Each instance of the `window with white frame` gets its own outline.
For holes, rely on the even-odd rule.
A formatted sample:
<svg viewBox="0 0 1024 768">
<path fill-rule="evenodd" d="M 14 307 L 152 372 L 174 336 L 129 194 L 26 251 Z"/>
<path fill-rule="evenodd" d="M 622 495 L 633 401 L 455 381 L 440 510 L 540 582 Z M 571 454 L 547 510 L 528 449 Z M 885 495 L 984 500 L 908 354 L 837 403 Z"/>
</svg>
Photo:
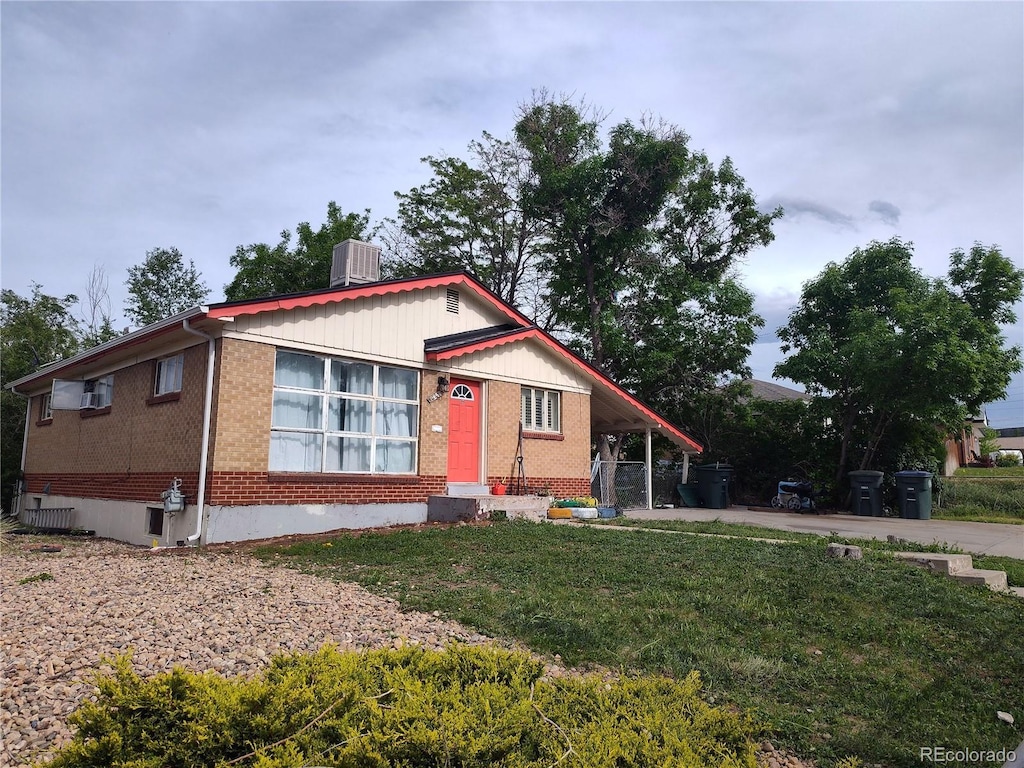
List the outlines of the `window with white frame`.
<svg viewBox="0 0 1024 768">
<path fill-rule="evenodd" d="M 560 392 L 524 387 L 521 391 L 521 418 L 524 430 L 529 431 L 560 433 Z"/>
<path fill-rule="evenodd" d="M 178 354 L 157 360 L 154 389 L 154 397 L 181 391 L 182 385 L 183 363 L 183 353 Z"/>
<path fill-rule="evenodd" d="M 53 416 L 52 411 L 52 393 L 48 393 L 42 394 L 40 408 L 40 420 L 44 421 L 52 419 Z"/>
<path fill-rule="evenodd" d="M 362 362 L 282 350 L 278 350 L 276 357 L 269 469 L 273 471 L 300 472 L 338 472 L 394 474 L 415 474 L 418 437 L 419 377 L 417 371 Z"/>
</svg>

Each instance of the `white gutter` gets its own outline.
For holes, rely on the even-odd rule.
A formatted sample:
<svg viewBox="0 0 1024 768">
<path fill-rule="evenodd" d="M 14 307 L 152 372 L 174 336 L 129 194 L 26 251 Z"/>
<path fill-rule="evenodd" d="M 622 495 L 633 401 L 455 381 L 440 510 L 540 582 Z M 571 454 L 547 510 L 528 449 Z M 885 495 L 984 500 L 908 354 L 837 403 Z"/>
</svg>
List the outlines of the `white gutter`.
<svg viewBox="0 0 1024 768">
<path fill-rule="evenodd" d="M 34 380 L 82 363 L 96 357 L 101 357 L 111 350 L 145 340 L 146 337 L 183 322 L 186 330 L 197 333 L 188 327 L 188 320 L 204 316 L 208 308 L 197 306 L 122 336 L 117 337 L 71 357 L 49 363 L 34 372 L 5 385 L 6 390 L 16 391 L 21 386 Z"/>
<path fill-rule="evenodd" d="M 197 521 L 195 533 L 186 539 L 192 543 L 199 543 L 202 537 L 206 490 L 206 482 L 208 458 L 208 448 L 212 415 L 212 403 L 214 379 L 215 353 L 215 338 L 190 326 L 189 319 L 185 318 L 182 322 L 182 328 L 187 332 L 206 339 L 208 351 L 206 384 L 204 402 L 203 426 L 197 499 Z"/>
</svg>

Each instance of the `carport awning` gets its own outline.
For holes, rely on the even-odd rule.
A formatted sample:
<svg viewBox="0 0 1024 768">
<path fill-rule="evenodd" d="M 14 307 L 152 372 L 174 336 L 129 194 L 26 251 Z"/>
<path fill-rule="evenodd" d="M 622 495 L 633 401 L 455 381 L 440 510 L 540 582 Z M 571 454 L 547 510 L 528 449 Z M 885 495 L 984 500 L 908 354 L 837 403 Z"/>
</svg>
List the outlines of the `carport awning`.
<svg viewBox="0 0 1024 768">
<path fill-rule="evenodd" d="M 703 448 L 699 441 L 661 417 L 651 409 L 559 342 L 536 326 L 518 327 L 503 325 L 460 334 L 429 339 L 425 340 L 424 357 L 431 362 L 454 359 L 461 356 L 507 344 L 535 343 L 544 346 L 568 362 L 591 383 L 591 433 L 646 432 L 661 434 L 688 454 L 701 453 Z"/>
</svg>

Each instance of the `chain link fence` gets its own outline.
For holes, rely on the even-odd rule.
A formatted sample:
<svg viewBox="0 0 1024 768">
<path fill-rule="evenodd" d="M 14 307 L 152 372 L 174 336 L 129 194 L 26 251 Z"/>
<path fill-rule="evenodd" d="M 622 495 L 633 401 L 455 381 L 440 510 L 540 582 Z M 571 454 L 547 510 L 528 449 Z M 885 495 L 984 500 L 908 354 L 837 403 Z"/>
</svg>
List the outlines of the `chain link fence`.
<svg viewBox="0 0 1024 768">
<path fill-rule="evenodd" d="M 644 462 L 631 462 L 627 461 L 611 462 L 595 461 L 592 473 L 591 495 L 598 499 L 601 506 L 615 507 L 619 509 L 636 508 L 644 508 L 648 506 L 646 483 L 646 466 Z"/>
</svg>

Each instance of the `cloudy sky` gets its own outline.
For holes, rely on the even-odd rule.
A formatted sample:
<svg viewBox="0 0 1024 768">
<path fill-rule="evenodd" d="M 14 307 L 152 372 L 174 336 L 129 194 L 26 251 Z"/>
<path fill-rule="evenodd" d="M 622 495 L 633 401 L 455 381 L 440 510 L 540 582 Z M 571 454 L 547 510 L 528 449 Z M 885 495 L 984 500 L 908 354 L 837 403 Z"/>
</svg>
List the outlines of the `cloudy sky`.
<svg viewBox="0 0 1024 768">
<path fill-rule="evenodd" d="M 348 212 L 369 208 L 374 222 L 395 214 L 394 193 L 428 181 L 423 155 L 459 155 L 484 129 L 500 137 L 510 133 L 518 106 L 538 88 L 581 96 L 610 112 L 609 124 L 653 112 L 682 127 L 715 161 L 730 155 L 762 204 L 786 207 L 774 244 L 750 256 L 742 271 L 768 324 L 750 360 L 757 377 L 768 379 L 780 355 L 774 332 L 796 301 L 801 283 L 870 241 L 896 235 L 914 242 L 917 266 L 931 277 L 945 274 L 951 249 L 994 244 L 1024 267 L 1024 6 L 1020 2 L 912 3 L 498 3 L 4 2 L 0 5 L 2 44 L 2 285 L 25 295 L 34 281 L 50 294 L 85 293 L 87 275 L 97 265 L 109 275 L 113 315 L 123 309 L 125 271 L 154 247 L 176 247 L 199 267 L 217 302 L 233 274 L 228 259 L 240 243 L 277 242 L 280 231 L 305 220 L 319 226 L 332 199 Z M 1017 376 L 1005 401 L 987 409 L 995 426 L 1024 425 L 1024 379 Z M 1020 343 L 1024 327 L 1019 321 L 1006 335 Z"/>
</svg>

